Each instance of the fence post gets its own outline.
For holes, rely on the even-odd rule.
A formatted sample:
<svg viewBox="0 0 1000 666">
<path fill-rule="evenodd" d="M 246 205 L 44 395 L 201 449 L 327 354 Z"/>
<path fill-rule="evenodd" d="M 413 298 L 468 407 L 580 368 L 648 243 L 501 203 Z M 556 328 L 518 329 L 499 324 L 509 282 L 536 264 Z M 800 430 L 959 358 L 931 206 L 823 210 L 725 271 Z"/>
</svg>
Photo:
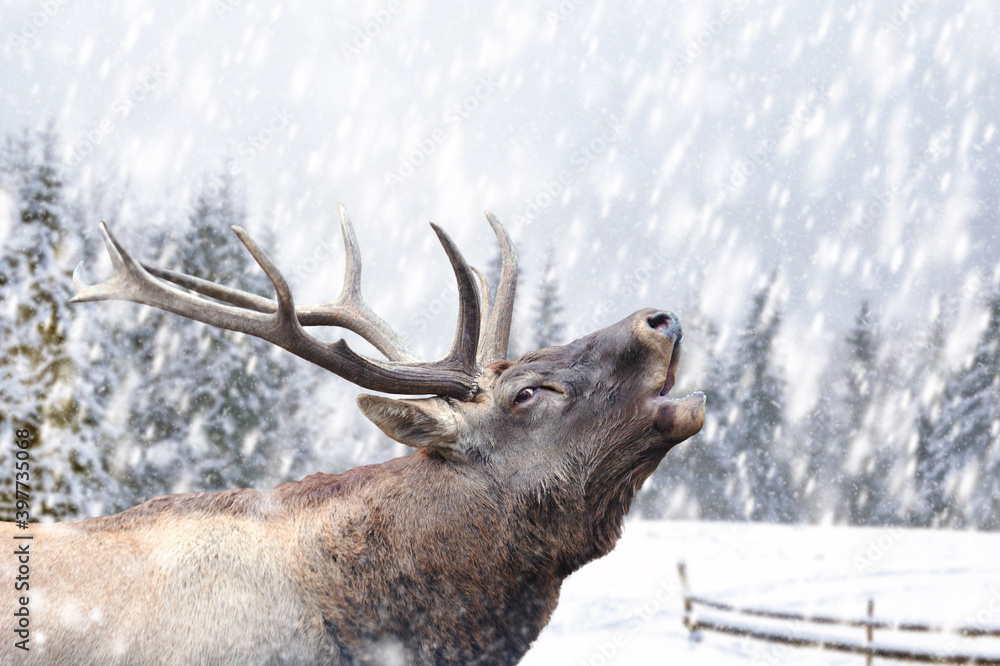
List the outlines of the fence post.
<svg viewBox="0 0 1000 666">
<path fill-rule="evenodd" d="M 871 645 L 873 641 L 874 623 L 874 599 L 868 599 L 867 610 L 868 624 L 866 628 L 866 643 L 868 648 L 866 662 L 867 666 L 872 666 L 873 662 L 873 658 L 871 649 Z"/>
<path fill-rule="evenodd" d="M 684 625 L 690 632 L 694 631 L 691 621 L 692 604 L 689 589 L 686 573 L 686 566 L 683 561 L 679 561 L 677 566 L 682 589 L 684 608 L 684 614 L 683 621 Z"/>
</svg>

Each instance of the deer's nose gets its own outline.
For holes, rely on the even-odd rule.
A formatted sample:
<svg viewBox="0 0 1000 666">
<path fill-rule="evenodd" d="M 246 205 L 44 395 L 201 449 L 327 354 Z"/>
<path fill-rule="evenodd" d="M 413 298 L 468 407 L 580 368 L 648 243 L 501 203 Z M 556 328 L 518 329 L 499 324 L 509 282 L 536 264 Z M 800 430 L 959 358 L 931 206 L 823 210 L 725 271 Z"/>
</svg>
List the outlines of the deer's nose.
<svg viewBox="0 0 1000 666">
<path fill-rule="evenodd" d="M 676 316 L 672 313 L 664 311 L 660 311 L 652 314 L 647 317 L 647 325 L 659 334 L 665 337 L 676 337 L 678 340 L 681 336 L 681 327 L 679 321 Z"/>
</svg>

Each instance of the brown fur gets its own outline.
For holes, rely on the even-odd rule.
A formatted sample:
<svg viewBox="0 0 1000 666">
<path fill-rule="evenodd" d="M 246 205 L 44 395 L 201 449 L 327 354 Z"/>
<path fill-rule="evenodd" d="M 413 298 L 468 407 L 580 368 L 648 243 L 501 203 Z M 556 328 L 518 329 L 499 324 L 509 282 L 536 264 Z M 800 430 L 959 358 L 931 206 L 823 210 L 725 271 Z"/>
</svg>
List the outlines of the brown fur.
<svg viewBox="0 0 1000 666">
<path fill-rule="evenodd" d="M 526 652 L 555 609 L 562 580 L 585 563 L 610 551 L 619 536 L 622 519 L 639 487 L 671 447 L 700 429 L 704 403 L 697 395 L 677 402 L 660 398 L 680 327 L 662 333 L 647 323 L 652 311 L 640 311 L 619 323 L 562 347 L 548 348 L 485 369 L 475 400 L 359 398 L 361 410 L 389 435 L 419 449 L 411 455 L 337 475 L 316 474 L 265 492 L 241 490 L 160 497 L 111 517 L 31 527 L 31 651 L 24 655 L 5 640 L 0 663 L 65 664 L 514 664 Z M 14 594 L 0 596 L 0 613 L 12 617 Z M 12 558 L 0 558 L 3 580 L 13 579 Z M 526 402 L 514 400 L 525 387 L 537 389 Z M 7 523 L 0 529 L 7 544 L 15 530 Z"/>
</svg>

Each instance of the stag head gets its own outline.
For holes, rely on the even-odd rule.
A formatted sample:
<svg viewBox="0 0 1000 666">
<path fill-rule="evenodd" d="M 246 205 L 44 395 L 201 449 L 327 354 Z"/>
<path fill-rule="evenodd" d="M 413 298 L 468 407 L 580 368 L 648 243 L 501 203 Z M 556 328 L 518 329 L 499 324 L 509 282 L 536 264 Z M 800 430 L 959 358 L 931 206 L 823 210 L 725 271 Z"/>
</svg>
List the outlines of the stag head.
<svg viewBox="0 0 1000 666">
<path fill-rule="evenodd" d="M 562 534 L 565 563 L 571 570 L 611 550 L 619 534 L 620 523 L 637 491 L 671 447 L 700 431 L 704 417 L 704 394 L 698 393 L 679 400 L 667 396 L 675 381 L 680 354 L 681 328 L 674 314 L 646 308 L 617 323 L 568 344 L 527 353 L 515 361 L 494 363 L 483 369 L 475 396 L 465 402 L 436 396 L 409 401 L 362 394 L 358 399 L 362 412 L 392 438 L 407 445 L 426 449 L 468 468 L 468 473 L 521 499 L 520 505 L 541 519 L 578 527 L 575 534 Z"/>
<path fill-rule="evenodd" d="M 389 437 L 417 449 L 429 464 L 450 466 L 474 486 L 502 492 L 529 521 L 558 542 L 555 555 L 566 572 L 611 550 L 620 532 L 621 521 L 637 491 L 671 447 L 700 431 L 704 417 L 704 394 L 696 393 L 679 400 L 669 397 L 679 364 L 682 332 L 675 314 L 648 308 L 568 344 L 529 352 L 513 362 L 506 358 L 518 263 L 508 234 L 491 214 L 486 214 L 501 246 L 502 270 L 495 301 L 482 274 L 469 266 L 446 233 L 432 224 L 453 267 L 459 285 L 459 321 L 451 351 L 439 361 L 423 362 L 364 302 L 360 289 L 361 256 L 347 212 L 339 207 L 347 257 L 345 283 L 339 298 L 324 305 L 296 307 L 284 277 L 242 228 L 232 228 L 273 283 L 276 301 L 225 287 L 190 276 L 142 264 L 131 257 L 103 222 L 100 228 L 113 263 L 114 275 L 104 283 L 89 286 L 82 281 L 80 265 L 75 272 L 76 302 L 116 299 L 146 304 L 215 326 L 258 336 L 366 388 L 390 394 L 432 395 L 416 399 L 397 399 L 366 394 L 358 397 L 359 409 Z M 369 341 L 387 358 L 374 360 L 354 353 L 343 340 L 327 344 L 306 332 L 305 326 L 343 326 Z"/>
</svg>

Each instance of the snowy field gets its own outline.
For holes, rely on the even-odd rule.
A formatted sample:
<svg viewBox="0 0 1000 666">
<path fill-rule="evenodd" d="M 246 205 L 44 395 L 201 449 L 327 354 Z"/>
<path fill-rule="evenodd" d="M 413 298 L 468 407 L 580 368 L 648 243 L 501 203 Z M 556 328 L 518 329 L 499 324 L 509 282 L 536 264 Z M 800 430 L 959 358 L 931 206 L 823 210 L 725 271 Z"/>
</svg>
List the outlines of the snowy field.
<svg viewBox="0 0 1000 666">
<path fill-rule="evenodd" d="M 959 626 L 1000 627 L 1000 534 L 872 528 L 796 527 L 755 524 L 638 521 L 627 524 L 624 536 L 612 554 L 580 570 L 565 583 L 558 611 L 522 663 L 529 666 L 625 664 L 668 664 L 725 666 L 731 664 L 864 665 L 862 656 L 791 647 L 706 632 L 693 643 L 682 623 L 683 607 L 677 568 L 678 561 L 685 561 L 692 594 L 743 606 L 854 618 L 864 618 L 868 599 L 874 598 L 876 618 Z M 1000 657 L 1000 639 L 956 639 L 953 635 L 885 634 L 881 638 L 885 644 L 967 649 Z M 863 629 L 845 629 L 846 633 L 825 629 L 825 634 L 862 639 Z M 747 618 L 758 627 L 766 623 Z"/>
</svg>

